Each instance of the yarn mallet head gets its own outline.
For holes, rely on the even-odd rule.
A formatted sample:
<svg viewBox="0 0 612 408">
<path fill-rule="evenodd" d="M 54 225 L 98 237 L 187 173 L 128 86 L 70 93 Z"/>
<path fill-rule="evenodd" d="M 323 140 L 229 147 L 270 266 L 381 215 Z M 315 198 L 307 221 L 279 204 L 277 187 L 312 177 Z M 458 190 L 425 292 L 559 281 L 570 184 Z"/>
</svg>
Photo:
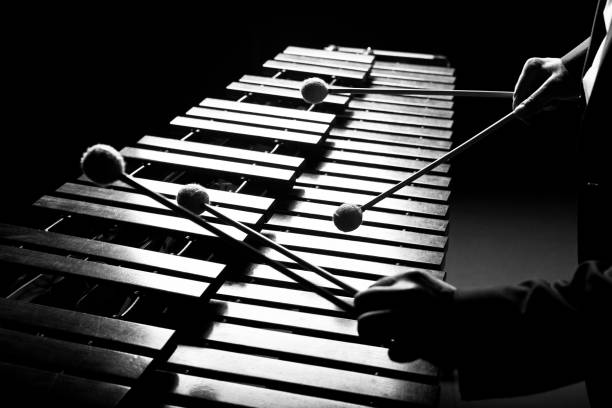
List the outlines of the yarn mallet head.
<svg viewBox="0 0 612 408">
<path fill-rule="evenodd" d="M 192 183 L 182 186 L 177 195 L 177 203 L 181 206 L 197 214 L 203 213 L 206 209 L 206 205 L 210 203 L 209 195 L 203 186 L 196 183 Z"/>
<path fill-rule="evenodd" d="M 313 77 L 314 78 L 309 78 L 303 81 L 300 90 L 303 99 L 307 102 L 313 104 L 318 104 L 322 102 L 327 96 L 329 92 L 328 86 L 326 82 L 319 78 Z"/>
<path fill-rule="evenodd" d="M 88 178 L 95 183 L 101 185 L 108 185 L 119 179 L 125 173 L 125 161 L 119 152 L 110 145 L 102 144 L 97 144 L 88 148 L 81 157 L 81 169 Z"/>
<path fill-rule="evenodd" d="M 333 215 L 333 221 L 336 227 L 340 230 L 344 232 L 348 232 L 352 231 L 356 229 L 361 225 L 363 217 L 361 206 L 354 204 L 343 204 L 337 208 Z"/>
</svg>

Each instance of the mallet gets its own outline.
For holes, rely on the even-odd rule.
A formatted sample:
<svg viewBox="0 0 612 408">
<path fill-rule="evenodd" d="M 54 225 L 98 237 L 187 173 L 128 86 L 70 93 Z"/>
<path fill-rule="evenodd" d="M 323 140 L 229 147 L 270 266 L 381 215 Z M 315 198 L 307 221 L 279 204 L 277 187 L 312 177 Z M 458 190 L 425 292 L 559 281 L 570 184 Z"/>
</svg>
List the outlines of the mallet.
<svg viewBox="0 0 612 408">
<path fill-rule="evenodd" d="M 209 204 L 209 196 L 205 189 L 200 184 L 192 183 L 184 186 L 180 189 L 177 195 L 177 203 L 197 214 L 207 211 L 228 224 L 240 230 L 257 238 L 273 248 L 280 253 L 293 260 L 305 268 L 314 272 L 345 290 L 349 295 L 353 296 L 359 291 L 351 286 L 338 279 L 328 272 L 321 268 L 303 259 L 288 249 L 258 232 L 240 222 L 233 219 L 218 211 Z"/>
<path fill-rule="evenodd" d="M 326 98 L 328 94 L 373 94 L 371 93 L 384 94 L 419 95 L 445 95 L 471 97 L 506 98 L 512 98 L 514 92 L 508 91 L 461 90 L 428 89 L 414 88 L 362 88 L 340 87 L 330 87 L 326 82 L 319 78 L 314 77 L 303 81 L 300 90 L 303 99 L 307 102 L 313 104 L 321 103 Z"/>
<path fill-rule="evenodd" d="M 81 158 L 81 167 L 85 175 L 95 183 L 102 185 L 107 185 L 119 179 L 144 194 L 157 201 L 179 215 L 190 220 L 235 246 L 240 251 L 247 252 L 258 260 L 267 264 L 294 280 L 305 288 L 316 293 L 348 313 L 354 314 L 353 306 L 339 298 L 327 290 L 312 283 L 289 269 L 280 263 L 269 258 L 250 245 L 235 238 L 216 227 L 193 212 L 175 203 L 163 196 L 147 188 L 125 172 L 125 162 L 119 151 L 108 145 L 99 144 L 88 148 Z"/>
<path fill-rule="evenodd" d="M 351 204 L 343 204 L 337 208 L 333 215 L 333 222 L 339 230 L 346 232 L 353 231 L 361 225 L 363 216 L 363 212 L 371 208 L 378 202 L 391 195 L 403 187 L 411 183 L 418 178 L 432 169 L 445 162 L 467 149 L 516 117 L 518 112 L 523 109 L 523 105 L 519 105 L 516 109 L 503 117 L 488 127 L 444 155 L 414 173 L 388 190 L 382 193 L 363 205 Z"/>
</svg>

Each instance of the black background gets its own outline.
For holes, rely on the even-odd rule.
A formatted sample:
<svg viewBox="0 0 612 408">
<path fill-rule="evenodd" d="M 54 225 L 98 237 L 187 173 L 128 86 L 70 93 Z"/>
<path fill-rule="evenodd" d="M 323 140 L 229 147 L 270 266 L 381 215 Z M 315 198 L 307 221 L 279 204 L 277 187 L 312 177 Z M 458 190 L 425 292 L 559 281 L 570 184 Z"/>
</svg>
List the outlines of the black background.
<svg viewBox="0 0 612 408">
<path fill-rule="evenodd" d="M 228 83 L 247 73 L 256 73 L 261 64 L 289 45 L 321 47 L 331 44 L 444 54 L 457 69 L 458 87 L 466 88 L 512 90 L 525 59 L 531 56 L 560 56 L 588 36 L 595 1 L 567 2 L 550 1 L 478 2 L 378 1 L 317 4 L 298 2 L 272 5 L 210 4 L 197 7 L 118 7 L 24 8 L 6 11 L 4 18 L 13 24 L 4 32 L 5 100 L 4 134 L 2 139 L 3 215 L 10 219 L 11 214 L 79 173 L 78 162 L 81 152 L 89 145 L 100 141 L 121 147 L 141 137 L 149 129 L 166 122 L 207 96 L 218 96 Z M 565 125 L 552 127 L 546 122 L 529 128 L 516 124 L 463 156 L 454 164 L 455 183 L 474 189 L 503 188 L 521 178 L 536 190 L 541 184 L 565 185 L 571 174 L 572 144 L 558 142 L 565 134 Z M 457 108 L 456 141 L 468 137 L 508 111 L 508 101 L 460 101 Z"/>
</svg>

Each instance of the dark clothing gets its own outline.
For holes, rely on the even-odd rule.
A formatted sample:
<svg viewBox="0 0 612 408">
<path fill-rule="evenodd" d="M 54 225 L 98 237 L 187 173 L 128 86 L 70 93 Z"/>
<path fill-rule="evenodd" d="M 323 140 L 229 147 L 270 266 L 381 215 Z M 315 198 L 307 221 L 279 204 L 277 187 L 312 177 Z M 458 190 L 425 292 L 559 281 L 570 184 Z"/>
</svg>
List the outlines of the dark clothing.
<svg viewBox="0 0 612 408">
<path fill-rule="evenodd" d="M 570 73 L 579 81 L 592 63 L 600 44 L 605 41 L 600 67 L 589 102 L 584 109 L 581 122 L 581 129 L 578 148 L 578 169 L 580 176 L 578 216 L 578 230 L 579 262 L 591 259 L 603 259 L 612 260 L 612 241 L 609 237 L 612 227 L 612 217 L 610 213 L 612 194 L 612 168 L 611 164 L 612 140 L 612 129 L 609 125 L 612 108 L 609 97 L 612 90 L 612 58 L 610 50 L 612 34 L 604 38 L 605 28 L 602 16 L 605 0 L 601 0 L 596 11 L 591 37 L 566 55 L 563 60 Z"/>
<path fill-rule="evenodd" d="M 459 381 L 462 398 L 469 399 L 501 398 L 545 391 L 585 380 L 588 387 L 591 382 L 609 385 L 599 392 L 589 389 L 592 407 L 612 407 L 611 383 L 607 382 L 612 371 L 612 338 L 610 334 L 612 319 L 612 264 L 591 261 L 581 264 L 571 282 L 551 283 L 540 281 L 531 281 L 515 286 L 486 290 L 456 291 L 452 319 L 456 323 L 457 338 L 452 346 L 456 351 Z"/>
<path fill-rule="evenodd" d="M 515 396 L 544 391 L 585 380 L 592 408 L 612 407 L 612 241 L 612 129 L 607 122 L 612 119 L 612 108 L 608 99 L 612 90 L 612 58 L 609 51 L 612 35 L 608 35 L 599 69 L 588 104 L 583 103 L 577 163 L 579 175 L 578 234 L 579 266 L 571 282 L 548 283 L 541 281 L 530 281 L 517 286 L 470 291 L 459 290 L 455 293 L 453 319 L 456 323 L 459 340 L 457 346 L 457 365 L 462 399 L 478 399 Z M 586 69 L 590 66 L 605 33 L 602 15 L 605 0 L 599 0 L 591 37 L 562 58 L 578 88 L 582 90 L 581 79 Z"/>
</svg>

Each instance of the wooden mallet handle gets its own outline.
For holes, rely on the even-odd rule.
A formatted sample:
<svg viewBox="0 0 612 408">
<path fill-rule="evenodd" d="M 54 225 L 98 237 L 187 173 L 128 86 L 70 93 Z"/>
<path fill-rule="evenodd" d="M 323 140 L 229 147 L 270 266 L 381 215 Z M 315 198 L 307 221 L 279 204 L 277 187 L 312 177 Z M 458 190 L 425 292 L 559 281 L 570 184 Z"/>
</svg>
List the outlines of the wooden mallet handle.
<svg viewBox="0 0 612 408">
<path fill-rule="evenodd" d="M 280 253 L 295 261 L 300 265 L 316 273 L 345 290 L 349 295 L 353 296 L 359 291 L 351 286 L 338 279 L 323 269 L 303 259 L 283 246 L 270 239 L 264 235 L 237 221 L 216 210 L 215 208 L 208 204 L 204 204 L 204 208 L 213 215 L 223 220 L 228 224 L 246 233 L 256 237 L 270 246 Z"/>
<path fill-rule="evenodd" d="M 340 87 L 328 87 L 328 94 L 370 94 L 374 93 L 381 94 L 421 95 L 444 95 L 470 97 L 504 98 L 512 98 L 514 92 L 508 91 L 495 91 L 473 90 L 455 90 L 433 89 L 405 88 L 362 88 Z"/>
</svg>

